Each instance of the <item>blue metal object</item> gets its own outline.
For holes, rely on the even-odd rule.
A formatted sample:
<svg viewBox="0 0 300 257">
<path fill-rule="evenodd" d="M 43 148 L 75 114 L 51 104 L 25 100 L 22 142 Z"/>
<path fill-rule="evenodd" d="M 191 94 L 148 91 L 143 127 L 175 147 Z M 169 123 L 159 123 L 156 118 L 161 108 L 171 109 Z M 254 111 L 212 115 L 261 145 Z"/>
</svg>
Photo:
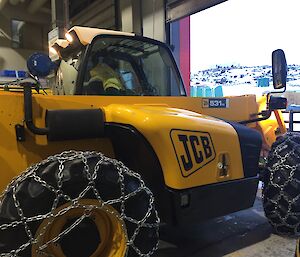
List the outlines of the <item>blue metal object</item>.
<svg viewBox="0 0 300 257">
<path fill-rule="evenodd" d="M 39 53 L 38 52 L 34 53 L 28 58 L 27 63 L 27 67 L 30 73 L 34 76 L 40 77 L 44 77 L 50 74 L 51 71 L 54 67 L 54 65 L 49 56 L 43 53 Z"/>
<path fill-rule="evenodd" d="M 10 70 L 1 70 L 0 73 L 0 77 L 4 77 L 19 78 L 26 78 L 27 76 L 26 71 Z"/>
<path fill-rule="evenodd" d="M 195 97 L 197 97 L 197 86 L 191 86 L 190 91 L 190 96 Z"/>
<path fill-rule="evenodd" d="M 292 104 L 291 104 L 287 107 L 286 111 L 300 111 L 300 105 Z"/>
<path fill-rule="evenodd" d="M 199 97 L 203 97 L 204 95 L 204 90 L 202 86 L 197 86 L 197 95 L 195 96 Z"/>
<path fill-rule="evenodd" d="M 260 87 L 269 87 L 269 78 L 258 78 L 257 82 L 257 86 Z"/>
<path fill-rule="evenodd" d="M 213 93 L 211 88 L 207 86 L 207 87 L 204 88 L 204 96 L 207 97 L 213 97 Z"/>
<path fill-rule="evenodd" d="M 212 88 L 208 86 L 191 86 L 191 88 L 190 95 L 193 97 L 223 97 L 223 87 L 221 86 L 217 86 L 216 88 Z"/>
<path fill-rule="evenodd" d="M 223 97 L 223 88 L 220 84 L 220 86 L 217 86 L 214 90 L 214 96 L 217 97 Z"/>
</svg>

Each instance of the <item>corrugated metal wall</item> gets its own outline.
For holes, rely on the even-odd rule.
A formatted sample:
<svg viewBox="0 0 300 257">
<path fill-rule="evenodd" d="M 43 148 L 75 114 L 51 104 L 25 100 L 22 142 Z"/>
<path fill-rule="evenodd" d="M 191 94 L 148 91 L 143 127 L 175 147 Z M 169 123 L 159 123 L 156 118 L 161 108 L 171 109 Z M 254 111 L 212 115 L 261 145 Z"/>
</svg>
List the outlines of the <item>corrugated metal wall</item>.
<svg viewBox="0 0 300 257">
<path fill-rule="evenodd" d="M 94 27 L 110 29 L 117 29 L 116 9 L 115 2 L 114 0 L 98 0 L 94 2 L 89 6 L 84 9 L 74 17 L 71 20 L 71 26 L 78 25 L 86 26 L 90 27 Z"/>
</svg>

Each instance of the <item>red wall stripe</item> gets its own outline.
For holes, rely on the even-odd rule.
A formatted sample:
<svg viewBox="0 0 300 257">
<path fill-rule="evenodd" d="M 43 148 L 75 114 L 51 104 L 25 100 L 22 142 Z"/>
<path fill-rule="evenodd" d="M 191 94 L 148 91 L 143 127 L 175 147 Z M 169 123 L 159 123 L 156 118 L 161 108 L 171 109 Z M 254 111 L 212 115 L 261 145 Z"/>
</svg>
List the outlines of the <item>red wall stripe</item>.
<svg viewBox="0 0 300 257">
<path fill-rule="evenodd" d="M 179 21 L 179 25 L 180 45 L 180 68 L 184 83 L 186 87 L 187 94 L 189 97 L 190 93 L 190 18 L 189 16 L 185 18 L 184 18 Z"/>
</svg>

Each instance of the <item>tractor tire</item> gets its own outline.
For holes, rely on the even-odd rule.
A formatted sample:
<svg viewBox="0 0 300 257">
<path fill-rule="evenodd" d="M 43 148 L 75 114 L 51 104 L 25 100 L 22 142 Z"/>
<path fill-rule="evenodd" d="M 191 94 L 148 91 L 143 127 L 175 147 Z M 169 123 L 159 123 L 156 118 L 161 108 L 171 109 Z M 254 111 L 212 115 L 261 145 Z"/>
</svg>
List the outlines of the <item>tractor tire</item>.
<svg viewBox="0 0 300 257">
<path fill-rule="evenodd" d="M 0 256 L 11 256 L 34 257 L 40 256 L 85 257 L 91 256 L 96 257 L 151 256 L 158 246 L 158 237 L 159 219 L 155 209 L 153 195 L 138 174 L 130 170 L 121 162 L 105 157 L 102 153 L 69 151 L 49 157 L 45 160 L 32 166 L 13 180 L 0 197 Z"/>
<path fill-rule="evenodd" d="M 276 233 L 287 236 L 296 237 L 300 237 L 300 133 L 287 133 L 281 137 L 273 144 L 267 160 L 266 169 L 263 180 L 263 205 L 265 214 Z"/>
</svg>

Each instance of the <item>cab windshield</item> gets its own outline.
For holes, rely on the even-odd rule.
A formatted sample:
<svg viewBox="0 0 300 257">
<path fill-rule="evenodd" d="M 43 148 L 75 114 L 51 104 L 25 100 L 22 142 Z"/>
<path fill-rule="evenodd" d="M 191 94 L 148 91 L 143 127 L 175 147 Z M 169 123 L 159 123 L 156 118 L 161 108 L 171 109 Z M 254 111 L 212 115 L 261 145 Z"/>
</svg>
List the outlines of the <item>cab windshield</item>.
<svg viewBox="0 0 300 257">
<path fill-rule="evenodd" d="M 157 44 L 156 41 L 147 39 L 121 36 L 102 36 L 97 37 L 93 42 L 89 51 L 88 58 L 83 68 L 84 69 L 82 82 L 79 84 L 81 87 L 81 94 L 92 95 L 125 95 L 158 96 L 176 96 L 185 95 L 184 86 L 175 64 L 174 60 L 168 48 L 161 44 Z"/>
</svg>

